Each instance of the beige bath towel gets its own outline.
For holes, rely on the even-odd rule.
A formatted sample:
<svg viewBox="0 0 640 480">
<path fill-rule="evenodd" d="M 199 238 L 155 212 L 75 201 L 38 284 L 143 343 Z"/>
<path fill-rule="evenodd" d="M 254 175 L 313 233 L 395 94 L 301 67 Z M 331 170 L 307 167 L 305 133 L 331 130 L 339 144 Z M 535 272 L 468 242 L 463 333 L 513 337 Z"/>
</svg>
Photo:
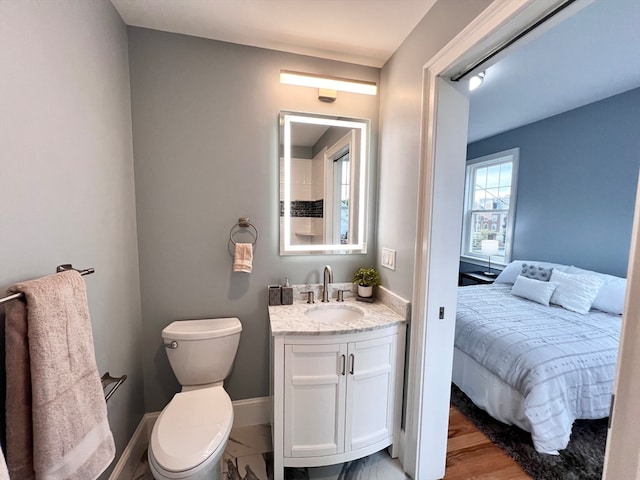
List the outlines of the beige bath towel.
<svg viewBox="0 0 640 480">
<path fill-rule="evenodd" d="M 43 480 L 95 480 L 111 463 L 115 454 L 115 448 L 107 417 L 106 405 L 96 362 L 84 281 L 77 271 L 68 271 L 13 285 L 8 290 L 9 294 L 23 292 L 26 300 L 14 300 L 6 303 L 7 439 L 7 463 L 12 480 L 32 479 Z"/>
<path fill-rule="evenodd" d="M 251 243 L 236 243 L 235 248 L 234 264 L 233 267 L 234 272 L 242 272 L 251 273 L 252 269 L 253 247 Z"/>
</svg>

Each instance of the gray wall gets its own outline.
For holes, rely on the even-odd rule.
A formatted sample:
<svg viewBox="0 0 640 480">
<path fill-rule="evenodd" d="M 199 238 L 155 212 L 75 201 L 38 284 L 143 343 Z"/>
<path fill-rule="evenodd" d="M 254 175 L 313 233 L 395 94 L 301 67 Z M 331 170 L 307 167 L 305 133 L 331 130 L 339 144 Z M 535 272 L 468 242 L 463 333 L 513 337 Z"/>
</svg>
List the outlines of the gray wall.
<svg viewBox="0 0 640 480">
<path fill-rule="evenodd" d="M 368 255 L 279 257 L 279 231 L 278 115 L 281 109 L 370 118 L 374 133 L 378 127 L 378 97 L 340 92 L 333 105 L 317 101 L 317 90 L 279 84 L 280 68 L 376 81 L 380 70 L 331 61 L 132 27 L 129 36 L 136 190 L 143 322 L 145 397 L 147 411 L 159 411 L 179 388 L 161 346 L 161 330 L 172 321 L 179 319 L 238 316 L 244 327 L 234 369 L 225 386 L 233 400 L 268 395 L 268 337 L 267 284 L 281 283 L 287 275 L 292 283 L 319 282 L 321 269 L 326 262 L 334 267 L 334 281 L 349 281 L 356 267 L 375 264 L 375 243 L 370 241 Z M 243 216 L 248 216 L 259 232 L 251 274 L 232 272 L 232 254 L 229 243 L 229 229 Z M 375 182 L 377 136 L 373 136 L 372 178 Z M 373 231 L 374 207 L 369 214 L 369 232 Z M 376 205 L 375 184 L 371 191 L 371 204 Z"/>
<path fill-rule="evenodd" d="M 515 259 L 534 259 L 562 263 L 626 277 L 640 159 L 640 88 L 473 143 L 469 145 L 467 158 L 474 158 L 516 147 L 520 148 L 519 173 L 513 250 Z"/>
<path fill-rule="evenodd" d="M 439 0 L 418 25 L 382 69 L 381 77 L 379 207 L 377 242 L 379 248 L 387 247 L 397 250 L 396 271 L 380 268 L 383 283 L 396 293 L 408 299 L 412 297 L 416 234 L 418 177 L 421 134 L 422 92 L 423 67 L 429 59 L 490 4 L 491 0 Z"/>
<path fill-rule="evenodd" d="M 136 233 L 127 42 L 126 28 L 110 2 L 85 0 L 78 2 L 0 1 L 0 223 L 0 286 L 2 290 L 14 282 L 52 273 L 58 264 L 71 263 L 78 267 L 94 267 L 97 272 L 86 279 L 97 361 L 100 373 L 127 374 L 128 380 L 108 403 L 109 419 L 120 455 L 144 412 L 142 383 L 140 303 Z"/>
</svg>

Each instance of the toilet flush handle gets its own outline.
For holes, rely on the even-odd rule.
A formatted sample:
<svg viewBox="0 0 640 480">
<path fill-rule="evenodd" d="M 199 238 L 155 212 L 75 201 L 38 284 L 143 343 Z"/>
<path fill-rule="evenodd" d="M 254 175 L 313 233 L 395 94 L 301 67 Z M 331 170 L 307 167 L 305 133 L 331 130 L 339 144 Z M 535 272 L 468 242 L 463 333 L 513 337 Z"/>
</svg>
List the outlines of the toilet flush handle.
<svg viewBox="0 0 640 480">
<path fill-rule="evenodd" d="M 175 341 L 173 341 L 169 343 L 165 343 L 164 346 L 165 348 L 174 349 L 178 348 L 178 342 L 174 340 Z"/>
</svg>

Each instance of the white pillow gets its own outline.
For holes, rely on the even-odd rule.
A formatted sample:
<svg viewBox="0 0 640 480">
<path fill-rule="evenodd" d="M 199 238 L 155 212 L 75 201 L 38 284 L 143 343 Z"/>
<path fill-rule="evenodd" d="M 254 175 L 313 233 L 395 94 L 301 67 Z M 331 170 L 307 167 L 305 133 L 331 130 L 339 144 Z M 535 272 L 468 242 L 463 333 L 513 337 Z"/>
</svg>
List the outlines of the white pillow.
<svg viewBox="0 0 640 480">
<path fill-rule="evenodd" d="M 528 299 L 546 306 L 549 306 L 549 301 L 557 286 L 557 284 L 549 281 L 542 281 L 529 278 L 519 274 L 511 290 L 511 294 Z"/>
<path fill-rule="evenodd" d="M 583 274 L 592 274 L 597 276 L 604 282 L 592 304 L 592 308 L 605 312 L 619 315 L 623 313 L 624 303 L 626 291 L 626 279 L 612 275 L 586 270 L 571 266 L 567 273 L 574 274 L 580 273 Z"/>
<path fill-rule="evenodd" d="M 517 278 L 521 273 L 523 266 L 523 264 L 539 266 L 546 268 L 558 269 L 562 271 L 567 271 L 570 267 L 566 265 L 546 262 L 522 260 L 515 260 L 505 267 L 493 283 L 514 284 Z"/>
<path fill-rule="evenodd" d="M 551 297 L 550 303 L 557 304 L 568 310 L 583 314 L 588 313 L 595 299 L 602 284 L 602 280 L 595 275 L 583 274 L 576 274 L 572 275 L 553 269 L 550 281 L 559 284 Z"/>
</svg>

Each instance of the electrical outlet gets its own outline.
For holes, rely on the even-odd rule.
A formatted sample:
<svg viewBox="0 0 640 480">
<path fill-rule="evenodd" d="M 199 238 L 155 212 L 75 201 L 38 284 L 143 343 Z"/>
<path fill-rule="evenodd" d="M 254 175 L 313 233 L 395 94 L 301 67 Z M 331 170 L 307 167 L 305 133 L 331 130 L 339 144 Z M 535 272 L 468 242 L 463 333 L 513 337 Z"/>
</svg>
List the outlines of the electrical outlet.
<svg viewBox="0 0 640 480">
<path fill-rule="evenodd" d="M 381 264 L 382 266 L 391 270 L 395 270 L 396 260 L 396 251 L 388 248 L 382 248 L 382 255 Z"/>
</svg>

